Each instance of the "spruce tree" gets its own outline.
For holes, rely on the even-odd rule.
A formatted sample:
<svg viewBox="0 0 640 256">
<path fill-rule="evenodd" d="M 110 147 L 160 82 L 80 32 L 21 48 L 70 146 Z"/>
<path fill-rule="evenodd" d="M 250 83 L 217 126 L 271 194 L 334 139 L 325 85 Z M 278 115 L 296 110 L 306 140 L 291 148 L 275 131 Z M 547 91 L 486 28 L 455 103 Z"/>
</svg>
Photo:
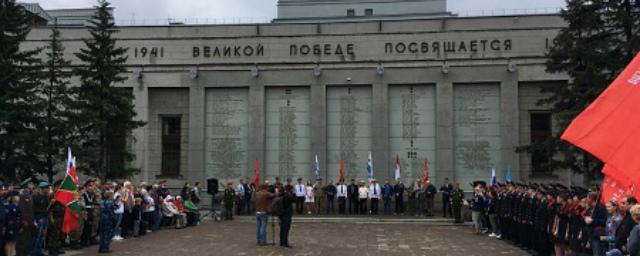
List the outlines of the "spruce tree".
<svg viewBox="0 0 640 256">
<path fill-rule="evenodd" d="M 39 123 L 42 106 L 37 94 L 40 81 L 41 69 L 41 63 L 37 56 L 40 50 L 20 50 L 20 43 L 25 41 L 30 29 L 31 19 L 24 8 L 16 4 L 15 0 L 0 0 L 0 175 L 15 180 L 31 175 L 35 172 L 41 172 L 38 166 L 37 159 L 39 133 L 37 131 L 37 124 Z"/>
<path fill-rule="evenodd" d="M 103 178 L 120 178 L 130 176 L 135 169 L 126 168 L 126 163 L 132 160 L 134 156 L 126 147 L 126 141 L 132 130 L 145 124 L 134 120 L 136 114 L 134 110 L 132 91 L 128 88 L 118 87 L 126 78 L 122 74 L 126 72 L 124 65 L 127 61 L 126 48 L 117 46 L 117 41 L 113 36 L 118 31 L 113 21 L 108 2 L 103 0 L 99 0 L 96 12 L 88 27 L 90 38 L 84 40 L 85 47 L 75 54 L 83 63 L 82 67 L 76 70 L 81 80 L 81 85 L 78 89 L 78 98 L 79 120 L 82 124 L 79 131 L 83 134 L 81 145 L 82 149 L 78 154 L 83 160 L 80 164 L 80 171 Z"/>
<path fill-rule="evenodd" d="M 57 163 L 64 162 L 67 152 L 66 147 L 71 145 L 75 134 L 77 119 L 72 109 L 75 98 L 69 82 L 71 76 L 70 72 L 62 69 L 70 67 L 70 61 L 65 60 L 64 55 L 64 48 L 60 40 L 60 33 L 56 26 L 53 26 L 50 38 L 51 38 L 45 52 L 47 56 L 45 66 L 44 77 L 39 94 L 42 98 L 42 102 L 44 107 L 40 124 L 41 144 L 40 150 L 41 154 L 40 160 L 48 178 L 51 182 L 55 174 L 61 169 L 55 167 Z"/>
<path fill-rule="evenodd" d="M 569 81 L 564 86 L 547 87 L 542 90 L 543 93 L 550 93 L 549 97 L 538 102 L 539 105 L 550 105 L 559 133 L 546 140 L 536 142 L 518 148 L 518 152 L 534 153 L 539 152 L 554 156 L 549 163 L 550 170 L 567 169 L 577 173 L 583 173 L 588 180 L 599 177 L 602 167 L 602 163 L 587 152 L 560 140 L 560 136 L 573 119 L 595 100 L 600 94 L 615 78 L 638 51 L 638 19 L 637 12 L 631 16 L 627 9 L 631 0 L 612 1 L 604 0 L 567 0 L 567 7 L 561 14 L 568 26 L 560 31 L 555 39 L 556 44 L 547 53 L 548 60 L 546 64 L 548 73 L 565 73 L 570 77 Z"/>
</svg>

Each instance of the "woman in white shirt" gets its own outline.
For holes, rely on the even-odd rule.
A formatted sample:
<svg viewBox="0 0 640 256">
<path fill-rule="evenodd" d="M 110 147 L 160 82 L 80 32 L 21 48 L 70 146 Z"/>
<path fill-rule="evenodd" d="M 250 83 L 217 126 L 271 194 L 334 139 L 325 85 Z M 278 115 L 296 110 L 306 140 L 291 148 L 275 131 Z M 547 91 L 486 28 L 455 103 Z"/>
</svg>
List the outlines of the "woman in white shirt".
<svg viewBox="0 0 640 256">
<path fill-rule="evenodd" d="M 358 194 L 360 209 L 360 214 L 366 214 L 367 205 L 367 201 L 369 194 L 369 189 L 365 186 L 365 182 L 364 181 L 360 181 L 360 186 L 358 190 Z"/>
<path fill-rule="evenodd" d="M 308 180 L 307 185 L 305 188 L 305 206 L 306 204 L 308 214 L 311 214 L 313 211 L 315 214 L 314 204 L 315 206 L 314 194 L 314 190 L 310 181 L 309 182 Z"/>
<path fill-rule="evenodd" d="M 124 189 L 121 185 L 117 185 L 115 190 L 114 197 L 114 204 L 117 208 L 114 211 L 116 219 L 116 224 L 114 230 L 114 235 L 113 240 L 117 241 L 120 240 L 124 240 L 121 236 L 121 223 L 123 218 L 124 210 L 124 204 L 123 200 L 124 192 L 123 194 Z"/>
</svg>

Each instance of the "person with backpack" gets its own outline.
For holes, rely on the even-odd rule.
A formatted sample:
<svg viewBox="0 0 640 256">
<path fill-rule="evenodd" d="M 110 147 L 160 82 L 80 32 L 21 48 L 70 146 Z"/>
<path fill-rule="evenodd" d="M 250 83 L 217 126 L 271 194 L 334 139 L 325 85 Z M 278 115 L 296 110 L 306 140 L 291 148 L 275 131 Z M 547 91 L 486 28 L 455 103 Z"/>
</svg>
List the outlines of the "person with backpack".
<svg viewBox="0 0 640 256">
<path fill-rule="evenodd" d="M 266 240 L 267 234 L 268 218 L 268 214 L 271 210 L 271 206 L 273 198 L 278 194 L 274 193 L 268 192 L 269 186 L 268 184 L 261 184 L 259 190 L 255 196 L 256 221 L 257 221 L 256 229 L 256 233 L 257 241 L 258 246 L 266 246 L 267 244 Z"/>
</svg>

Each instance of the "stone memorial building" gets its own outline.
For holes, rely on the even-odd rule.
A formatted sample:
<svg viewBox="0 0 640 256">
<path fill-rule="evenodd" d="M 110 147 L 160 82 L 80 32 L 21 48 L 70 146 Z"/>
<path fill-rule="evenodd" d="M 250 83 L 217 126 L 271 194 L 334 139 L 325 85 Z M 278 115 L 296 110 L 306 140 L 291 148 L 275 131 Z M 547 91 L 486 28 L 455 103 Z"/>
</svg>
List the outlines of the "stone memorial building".
<svg viewBox="0 0 640 256">
<path fill-rule="evenodd" d="M 402 177 L 405 183 L 422 176 L 424 159 L 428 161 L 428 173 L 437 186 L 445 176 L 466 186 L 475 179 L 489 181 L 493 167 L 502 182 L 508 169 L 512 170 L 514 180 L 580 183 L 580 177 L 564 171 L 549 172 L 546 167 L 548 155 L 517 154 L 515 148 L 557 132 L 548 106 L 535 104 L 545 96 L 540 89 L 549 86 L 560 86 L 569 78 L 561 74 L 550 74 L 545 71 L 545 54 L 565 22 L 557 14 L 504 16 L 460 17 L 446 12 L 446 1 L 442 0 L 350 0 L 279 0 L 277 19 L 270 23 L 226 25 L 121 26 L 117 37 L 120 46 L 128 47 L 128 80 L 119 86 L 132 88 L 138 118 L 148 123 L 133 133 L 129 143 L 137 158 L 131 165 L 142 169 L 137 180 L 167 179 L 174 188 L 185 182 L 204 181 L 208 178 L 236 181 L 240 177 L 252 177 L 255 162 L 259 160 L 262 177 L 315 179 L 313 170 L 317 154 L 321 178 L 337 181 L 342 158 L 347 178 L 366 179 L 367 154 L 372 153 L 375 178 L 393 179 L 396 155 L 400 158 Z M 73 53 L 78 52 L 88 34 L 83 26 L 61 27 L 67 58 L 79 64 Z M 47 26 L 33 29 L 24 47 L 34 47 L 45 44 L 51 32 Z"/>
</svg>

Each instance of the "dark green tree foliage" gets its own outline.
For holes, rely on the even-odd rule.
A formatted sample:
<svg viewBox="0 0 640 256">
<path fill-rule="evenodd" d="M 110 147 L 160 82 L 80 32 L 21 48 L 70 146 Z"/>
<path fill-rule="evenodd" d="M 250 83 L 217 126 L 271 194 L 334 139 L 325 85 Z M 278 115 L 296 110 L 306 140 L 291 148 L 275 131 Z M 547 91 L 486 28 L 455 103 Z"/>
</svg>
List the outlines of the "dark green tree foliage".
<svg viewBox="0 0 640 256">
<path fill-rule="evenodd" d="M 44 108 L 43 118 L 41 122 L 39 131 L 41 140 L 40 149 L 41 155 L 40 159 L 48 177 L 51 182 L 55 174 L 63 169 L 55 168 L 56 164 L 64 168 L 64 162 L 67 152 L 66 147 L 71 145 L 78 121 L 75 114 L 72 110 L 73 103 L 75 99 L 73 92 L 69 85 L 69 81 L 71 73 L 62 69 L 70 67 L 70 61 L 65 60 L 64 55 L 64 48 L 60 40 L 60 31 L 54 26 L 52 30 L 51 39 L 45 51 L 47 56 L 45 66 L 44 78 L 39 93 L 42 97 Z"/>
<path fill-rule="evenodd" d="M 554 46 L 548 51 L 547 71 L 553 73 L 566 73 L 571 79 L 564 85 L 543 88 L 543 93 L 549 93 L 550 97 L 538 102 L 539 105 L 550 105 L 559 130 L 552 138 L 527 145 L 518 148 L 517 152 L 547 152 L 555 156 L 550 160 L 549 167 L 550 171 L 561 169 L 569 169 L 577 173 L 587 174 L 587 178 L 599 177 L 602 166 L 600 161 L 586 152 L 570 144 L 560 140 L 560 136 L 573 119 L 595 100 L 599 95 L 616 77 L 629 62 L 638 50 L 639 31 L 638 6 L 630 3 L 634 0 L 567 0 L 567 7 L 561 14 L 568 26 L 560 31 L 556 37 Z"/>
<path fill-rule="evenodd" d="M 132 130 L 145 124 L 134 120 L 135 115 L 132 93 L 130 89 L 115 86 L 127 79 L 121 75 L 126 72 L 124 65 L 127 60 L 126 49 L 116 45 L 116 40 L 112 36 L 118 32 L 113 21 L 113 17 L 109 11 L 109 3 L 103 0 L 99 0 L 96 13 L 88 27 L 91 38 L 84 40 L 85 47 L 75 54 L 84 65 L 76 70 L 81 79 L 81 85 L 78 89 L 78 107 L 80 114 L 80 133 L 83 134 L 81 146 L 78 156 L 82 160 L 79 164 L 80 170 L 88 174 L 103 178 L 120 178 L 130 176 L 135 169 L 127 168 L 126 163 L 133 160 L 133 156 L 126 146 L 126 142 Z"/>
<path fill-rule="evenodd" d="M 43 170 L 39 168 L 37 158 L 39 134 L 37 125 L 40 121 L 40 114 L 43 109 L 39 99 L 38 90 L 41 77 L 41 63 L 37 57 L 40 50 L 23 50 L 19 48 L 21 42 L 25 41 L 30 30 L 31 18 L 21 6 L 16 5 L 15 0 L 0 0 L 0 175 L 12 179 L 19 179 L 35 172 L 42 172 Z"/>
</svg>

